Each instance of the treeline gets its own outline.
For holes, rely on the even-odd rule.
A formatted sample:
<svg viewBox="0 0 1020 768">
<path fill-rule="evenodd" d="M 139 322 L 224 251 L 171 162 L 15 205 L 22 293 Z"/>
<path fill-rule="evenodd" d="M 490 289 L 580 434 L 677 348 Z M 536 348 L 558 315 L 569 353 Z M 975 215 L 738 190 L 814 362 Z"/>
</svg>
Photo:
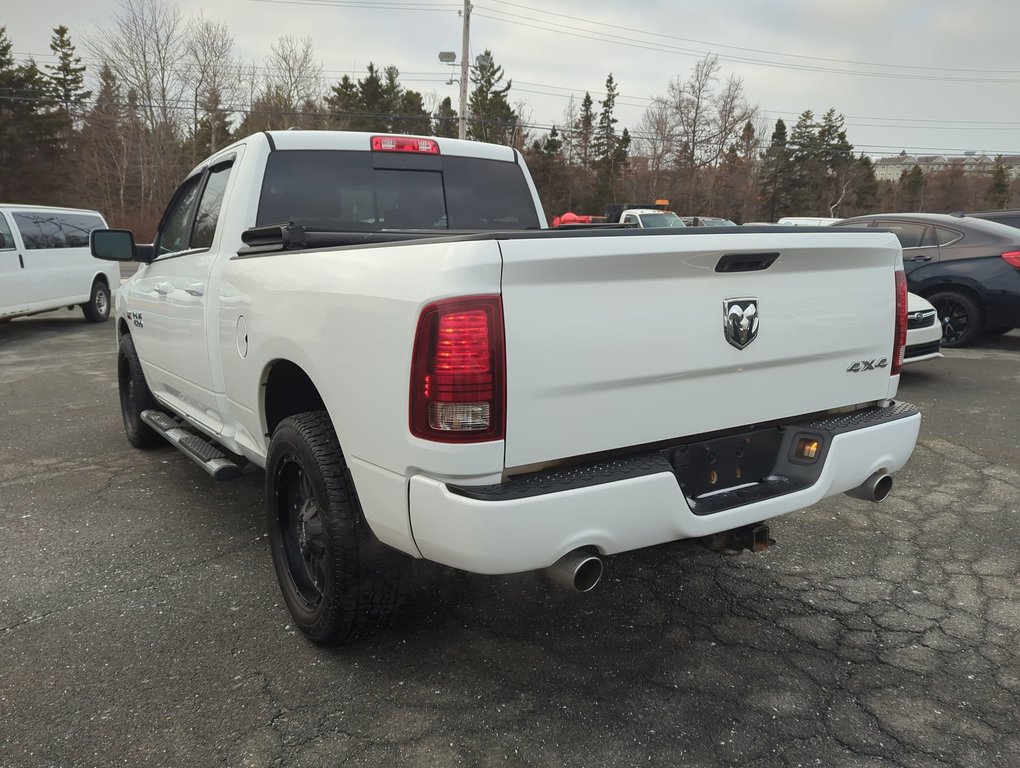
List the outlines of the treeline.
<svg viewBox="0 0 1020 768">
<path fill-rule="evenodd" d="M 50 45 L 54 63 L 40 67 L 33 61 L 15 62 L 6 29 L 0 26 L 0 200 L 100 209 L 114 225 L 133 228 L 143 237 L 151 233 L 173 189 L 197 161 L 240 137 L 265 129 L 338 129 L 457 136 L 460 118 L 450 99 L 404 87 L 397 67 L 369 65 L 363 78 L 346 76 L 327 86 L 310 39 L 278 38 L 261 64 L 241 62 L 227 25 L 201 15 L 185 20 L 177 6 L 164 0 L 121 0 L 108 24 L 84 42 L 95 67 L 85 67 L 66 26 L 55 27 Z M 789 130 L 782 119 L 769 126 L 746 96 L 739 78 L 723 77 L 714 55 L 697 62 L 686 78 L 675 77 L 632 130 L 619 125 L 614 113 L 619 89 L 611 73 L 606 77 L 602 99 L 571 100 L 557 126 L 542 131 L 529 123 L 526 101 L 511 102 L 512 82 L 487 50 L 471 68 L 466 136 L 470 139 L 512 145 L 524 152 L 549 218 L 562 212 L 600 213 L 608 202 L 666 199 L 682 214 L 721 215 L 739 222 L 776 219 L 785 215 L 847 216 L 875 210 L 954 210 L 1015 204 L 1020 190 L 1011 189 L 1001 165 L 991 177 L 966 177 L 957 169 L 926 177 L 916 168 L 897 183 L 877 183 L 872 164 L 847 141 L 843 117 L 832 108 L 819 117 L 806 110 Z"/>
</svg>

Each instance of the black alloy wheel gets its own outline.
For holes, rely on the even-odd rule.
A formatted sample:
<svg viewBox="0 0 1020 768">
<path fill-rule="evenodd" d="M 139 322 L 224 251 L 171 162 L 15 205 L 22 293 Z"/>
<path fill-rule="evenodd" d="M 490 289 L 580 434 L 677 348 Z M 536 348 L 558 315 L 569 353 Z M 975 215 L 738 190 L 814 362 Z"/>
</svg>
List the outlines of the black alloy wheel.
<svg viewBox="0 0 1020 768">
<path fill-rule="evenodd" d="M 928 299 L 936 309 L 943 329 L 942 346 L 949 348 L 969 346 L 975 342 L 981 334 L 983 324 L 981 312 L 975 301 L 965 294 L 957 291 L 943 291 L 932 294 Z"/>
<path fill-rule="evenodd" d="M 301 611 L 311 618 L 319 611 L 325 590 L 332 589 L 333 576 L 331 566 L 332 548 L 323 523 L 324 514 L 313 492 L 310 481 L 299 460 L 292 454 L 285 454 L 276 467 L 276 485 L 278 489 L 277 513 L 280 536 L 279 550 L 285 564 L 284 572 L 291 592 L 299 598 Z"/>
<path fill-rule="evenodd" d="M 350 473 L 328 414 L 321 411 L 301 413 L 281 421 L 273 433 L 266 461 L 266 489 L 267 523 L 273 562 L 282 595 L 295 624 L 311 641 L 321 644 L 339 644 L 388 625 L 400 605 L 400 576 L 407 559 L 378 543 L 364 519 Z"/>
</svg>

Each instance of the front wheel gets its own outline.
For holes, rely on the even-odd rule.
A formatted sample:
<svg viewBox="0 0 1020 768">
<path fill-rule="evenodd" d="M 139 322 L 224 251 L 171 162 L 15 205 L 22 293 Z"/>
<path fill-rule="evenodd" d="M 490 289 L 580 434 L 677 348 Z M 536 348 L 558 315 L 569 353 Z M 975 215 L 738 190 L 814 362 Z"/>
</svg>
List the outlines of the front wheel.
<svg viewBox="0 0 1020 768">
<path fill-rule="evenodd" d="M 97 280 L 92 285 L 89 301 L 81 306 L 85 319 L 89 322 L 96 323 L 105 321 L 109 318 L 111 306 L 109 287 L 103 281 Z"/>
<path fill-rule="evenodd" d="M 145 449 L 164 444 L 163 438 L 141 419 L 141 413 L 146 410 L 157 409 L 158 405 L 147 384 L 131 336 L 125 333 L 120 338 L 118 348 L 118 374 L 119 396 L 125 432 L 129 442 L 136 448 Z"/>
<path fill-rule="evenodd" d="M 982 313 L 976 302 L 968 295 L 957 291 L 940 291 L 929 296 L 928 300 L 936 309 L 943 328 L 942 346 L 949 348 L 969 346 L 977 341 L 981 334 L 983 325 Z"/>
<path fill-rule="evenodd" d="M 285 602 L 296 625 L 315 643 L 325 644 L 349 642 L 366 631 L 387 625 L 394 614 L 399 603 L 399 555 L 390 552 L 373 537 L 364 519 L 350 475 L 331 422 L 325 412 L 306 412 L 283 420 L 274 431 L 269 448 L 265 472 L 268 529 L 274 566 Z"/>
</svg>

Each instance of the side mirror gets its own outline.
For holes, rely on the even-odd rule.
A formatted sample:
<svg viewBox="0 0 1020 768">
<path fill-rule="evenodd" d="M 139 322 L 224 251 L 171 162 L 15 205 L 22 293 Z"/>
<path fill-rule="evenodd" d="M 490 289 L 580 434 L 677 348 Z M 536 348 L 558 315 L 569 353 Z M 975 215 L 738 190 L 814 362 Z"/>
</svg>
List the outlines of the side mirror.
<svg viewBox="0 0 1020 768">
<path fill-rule="evenodd" d="M 98 259 L 113 261 L 139 261 L 145 263 L 151 262 L 152 254 L 151 246 L 135 244 L 133 233 L 129 230 L 113 229 L 95 229 L 90 234 L 90 249 L 92 256 Z"/>
</svg>

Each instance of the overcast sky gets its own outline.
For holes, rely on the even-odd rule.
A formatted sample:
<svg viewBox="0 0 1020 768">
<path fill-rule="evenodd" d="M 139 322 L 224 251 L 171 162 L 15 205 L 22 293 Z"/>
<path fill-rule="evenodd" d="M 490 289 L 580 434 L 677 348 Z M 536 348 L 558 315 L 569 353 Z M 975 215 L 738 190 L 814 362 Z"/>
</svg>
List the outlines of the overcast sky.
<svg viewBox="0 0 1020 768">
<path fill-rule="evenodd" d="M 805 108 L 820 114 L 830 107 L 845 115 L 849 141 L 870 155 L 895 154 L 902 149 L 923 154 L 976 152 L 1020 154 L 1020 2 L 1009 0 L 852 0 L 731 0 L 727 2 L 568 0 L 476 0 L 471 17 L 471 58 L 488 48 L 513 82 L 511 102 L 527 101 L 524 117 L 540 127 L 560 123 L 571 94 L 579 100 L 587 90 L 599 101 L 608 72 L 614 75 L 619 93 L 616 112 L 620 125 L 635 130 L 650 99 L 665 94 L 671 78 L 685 78 L 699 58 L 710 52 L 719 55 L 722 75 L 742 78 L 748 100 L 759 107 L 771 127 L 780 116 L 790 127 Z M 185 18 L 197 13 L 230 23 L 239 58 L 262 64 L 272 42 L 282 35 L 310 36 L 329 85 L 346 73 L 361 78 L 368 63 L 397 66 L 403 86 L 458 101 L 457 85 L 446 85 L 450 68 L 438 63 L 439 50 L 461 52 L 461 0 L 380 1 L 368 0 L 176 0 Z M 0 17 L 18 60 L 32 54 L 40 65 L 47 61 L 52 27 L 65 24 L 87 65 L 93 60 L 84 43 L 98 28 L 108 28 L 120 0 L 8 0 Z"/>
</svg>

